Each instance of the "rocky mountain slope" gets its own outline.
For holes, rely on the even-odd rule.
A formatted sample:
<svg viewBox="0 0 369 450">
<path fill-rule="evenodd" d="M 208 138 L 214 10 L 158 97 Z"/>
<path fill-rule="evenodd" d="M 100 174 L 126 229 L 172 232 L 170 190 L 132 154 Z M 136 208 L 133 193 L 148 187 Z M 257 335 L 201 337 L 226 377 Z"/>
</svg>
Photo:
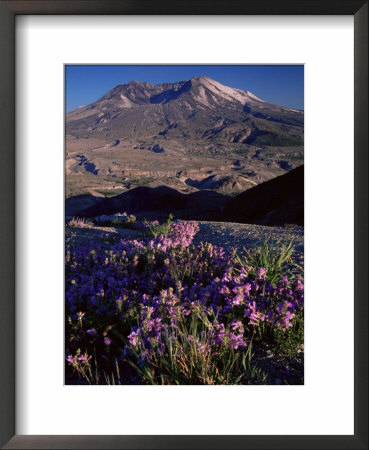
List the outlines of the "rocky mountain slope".
<svg viewBox="0 0 369 450">
<path fill-rule="evenodd" d="M 233 195 L 295 168 L 303 163 L 304 112 L 269 104 L 248 91 L 232 88 L 206 77 L 198 76 L 186 81 L 156 85 L 135 81 L 116 87 L 93 103 L 66 114 L 66 197 L 85 194 L 92 188 L 105 195 L 119 194 L 138 186 L 158 187 L 164 185 L 185 193 L 210 190 Z"/>
</svg>

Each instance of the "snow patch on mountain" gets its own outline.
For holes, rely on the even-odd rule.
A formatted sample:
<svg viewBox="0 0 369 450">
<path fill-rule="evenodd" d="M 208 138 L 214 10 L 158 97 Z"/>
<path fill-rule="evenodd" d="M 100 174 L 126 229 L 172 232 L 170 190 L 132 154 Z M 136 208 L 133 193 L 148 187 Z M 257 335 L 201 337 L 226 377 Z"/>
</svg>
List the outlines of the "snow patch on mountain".
<svg viewBox="0 0 369 450">
<path fill-rule="evenodd" d="M 201 85 L 206 87 L 210 91 L 217 96 L 229 101 L 237 101 L 241 103 L 245 103 L 248 100 L 252 99 L 258 101 L 263 101 L 253 94 L 251 92 L 229 87 L 207 77 L 198 77 L 197 79 L 200 81 Z"/>
<path fill-rule="evenodd" d="M 204 87 L 200 85 L 198 91 L 199 91 L 198 95 L 194 96 L 195 100 L 204 105 L 205 106 L 209 107 L 210 106 L 208 101 Z"/>
<path fill-rule="evenodd" d="M 127 97 L 122 94 L 120 94 L 120 97 L 122 101 L 122 105 L 123 107 L 127 107 L 128 108 L 133 106 L 133 105 L 132 101 L 127 98 Z"/>
</svg>

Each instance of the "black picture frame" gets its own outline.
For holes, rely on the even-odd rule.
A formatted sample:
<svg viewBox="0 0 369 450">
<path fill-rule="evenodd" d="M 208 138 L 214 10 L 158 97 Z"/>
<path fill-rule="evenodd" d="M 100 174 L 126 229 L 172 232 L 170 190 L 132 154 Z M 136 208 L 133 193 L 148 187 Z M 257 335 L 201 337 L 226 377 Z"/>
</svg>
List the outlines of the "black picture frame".
<svg viewBox="0 0 369 450">
<path fill-rule="evenodd" d="M 0 232 L 0 437 L 0 445 L 7 449 L 95 449 L 99 448 L 120 449 L 324 449 L 368 449 L 368 1 L 362 0 L 227 0 L 188 0 L 184 2 L 175 2 L 171 0 L 54 0 L 33 1 L 10 0 L 0 2 Z M 15 228 L 16 224 L 15 205 L 15 16 L 21 14 L 84 14 L 88 15 L 119 14 L 143 14 L 166 15 L 170 14 L 241 15 L 354 15 L 355 64 L 354 115 L 355 122 L 354 139 L 355 191 L 354 210 L 354 283 L 355 355 L 354 372 L 354 435 L 296 436 L 241 436 L 136 436 L 132 435 L 114 436 L 15 436 L 15 374 L 15 302 L 16 286 L 15 269 Z"/>
</svg>

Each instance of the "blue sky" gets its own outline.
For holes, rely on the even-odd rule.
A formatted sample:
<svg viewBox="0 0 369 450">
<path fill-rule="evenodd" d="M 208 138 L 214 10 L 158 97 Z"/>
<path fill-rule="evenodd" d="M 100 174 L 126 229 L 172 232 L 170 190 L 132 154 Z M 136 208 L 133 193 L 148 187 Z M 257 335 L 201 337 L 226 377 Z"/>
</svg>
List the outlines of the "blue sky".
<svg viewBox="0 0 369 450">
<path fill-rule="evenodd" d="M 132 80 L 143 81 L 153 84 L 186 80 L 199 75 L 207 76 L 223 84 L 233 87 L 250 91 L 262 99 L 272 103 L 297 109 L 304 109 L 304 65 L 67 65 L 65 69 L 66 101 L 66 112 L 71 111 L 79 107 L 92 103 L 100 98 L 108 91 L 118 85 L 127 83 Z"/>
</svg>

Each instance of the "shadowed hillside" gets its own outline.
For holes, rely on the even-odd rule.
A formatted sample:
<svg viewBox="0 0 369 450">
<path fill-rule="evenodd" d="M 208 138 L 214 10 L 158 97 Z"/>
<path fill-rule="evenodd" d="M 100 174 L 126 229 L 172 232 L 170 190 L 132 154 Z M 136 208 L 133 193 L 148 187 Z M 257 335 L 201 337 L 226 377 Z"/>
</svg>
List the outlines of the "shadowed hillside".
<svg viewBox="0 0 369 450">
<path fill-rule="evenodd" d="M 79 214 L 81 210 L 85 209 L 102 201 L 103 201 L 104 197 L 103 196 L 99 197 L 95 196 L 91 194 L 87 194 L 83 195 L 79 195 L 72 197 L 70 197 L 65 200 L 65 216 L 74 216 Z"/>
<path fill-rule="evenodd" d="M 206 220 L 214 220 L 220 218 L 224 207 L 229 198 L 228 196 L 212 191 L 200 191 L 189 194 L 184 194 L 166 186 L 160 186 L 155 188 L 145 187 L 134 188 L 129 191 L 113 197 L 107 198 L 96 204 L 82 211 L 78 215 L 82 217 L 91 217 L 122 212 L 132 213 L 139 217 L 143 217 L 150 218 L 152 214 L 155 218 L 166 217 L 173 212 L 176 218 Z"/>
<path fill-rule="evenodd" d="M 110 198 L 97 198 L 92 196 L 88 198 L 90 205 L 86 208 L 77 210 L 86 200 L 85 196 L 70 197 L 66 204 L 68 210 L 81 217 L 89 218 L 102 215 L 108 215 L 125 212 L 135 215 L 140 218 L 154 219 L 164 219 L 172 212 L 178 219 L 216 220 L 274 226 L 281 226 L 287 224 L 304 225 L 304 166 L 300 166 L 284 175 L 275 178 L 252 188 L 233 198 L 211 190 L 203 190 L 185 194 L 167 186 L 151 187 L 138 187 Z"/>
<path fill-rule="evenodd" d="M 263 225 L 278 225 L 291 224 L 304 225 L 304 167 L 303 165 L 283 175 L 275 178 L 250 189 L 243 193 L 229 200 L 223 212 L 222 220 Z"/>
</svg>

